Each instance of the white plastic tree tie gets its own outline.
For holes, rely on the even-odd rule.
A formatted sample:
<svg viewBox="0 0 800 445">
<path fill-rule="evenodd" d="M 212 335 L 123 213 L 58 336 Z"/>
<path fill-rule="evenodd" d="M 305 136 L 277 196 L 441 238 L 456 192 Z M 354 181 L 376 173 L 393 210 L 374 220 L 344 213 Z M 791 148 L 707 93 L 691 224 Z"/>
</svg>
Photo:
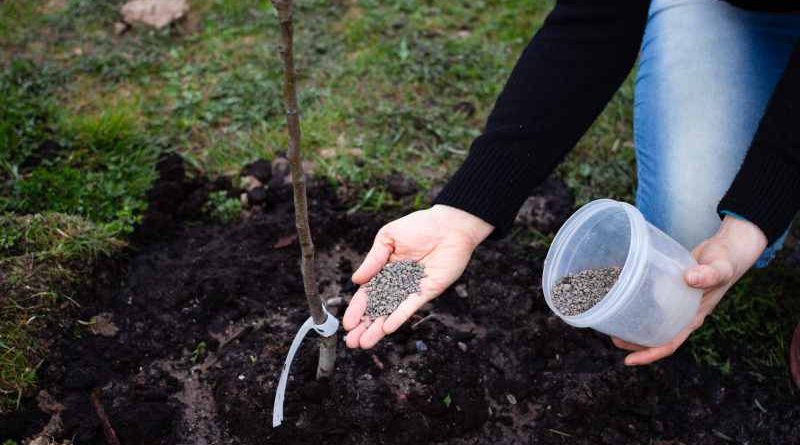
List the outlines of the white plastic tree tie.
<svg viewBox="0 0 800 445">
<path fill-rule="evenodd" d="M 326 315 L 326 319 L 322 324 L 318 325 L 314 324 L 313 316 L 308 318 L 299 329 L 292 342 L 285 361 L 280 377 L 276 393 L 273 410 L 273 428 L 278 426 L 282 423 L 283 417 L 283 407 L 286 387 L 291 365 L 295 355 L 307 333 L 312 329 L 318 333 L 321 337 L 329 337 L 336 334 L 339 326 L 339 321 L 336 317 L 329 313 L 323 304 L 323 310 Z"/>
</svg>

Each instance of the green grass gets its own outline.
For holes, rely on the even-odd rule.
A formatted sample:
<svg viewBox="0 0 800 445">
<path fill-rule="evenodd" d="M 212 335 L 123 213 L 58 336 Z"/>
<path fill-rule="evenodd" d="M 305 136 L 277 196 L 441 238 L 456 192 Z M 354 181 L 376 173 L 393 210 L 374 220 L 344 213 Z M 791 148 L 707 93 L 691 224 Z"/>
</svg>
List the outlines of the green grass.
<svg viewBox="0 0 800 445">
<path fill-rule="evenodd" d="M 0 412 L 16 406 L 22 396 L 31 390 L 36 380 L 36 370 L 47 351 L 37 340 L 39 331 L 52 322 L 51 317 L 61 312 L 60 305 L 73 303 L 73 292 L 96 259 L 109 256 L 124 245 L 117 233 L 104 226 L 99 226 L 81 217 L 49 212 L 34 215 L 18 216 L 10 214 L 0 216 Z"/>
<path fill-rule="evenodd" d="M 65 147 L 65 154 L 56 159 L 51 159 L 13 181 L 8 194 L 0 198 L 0 211 L 27 214 L 50 211 L 83 216 L 94 222 L 113 225 L 118 232 L 125 234 L 131 231 L 138 215 L 145 209 L 146 203 L 143 198 L 155 175 L 153 166 L 159 152 L 143 137 L 133 118 L 124 108 L 105 112 L 98 116 L 67 116 L 58 123 L 59 138 Z"/>
<path fill-rule="evenodd" d="M 0 262 L 20 274 L 23 249 L 44 260 L 34 263 L 41 281 L 35 298 L 15 287 L 13 299 L 0 297 L 0 311 L 18 314 L 3 321 L 0 332 L 7 348 L 0 361 L 3 406 L 13 405 L 18 396 L 34 387 L 36 364 L 45 353 L 37 342 L 38 329 L 55 316 L 54 302 L 64 302 L 76 271 L 89 267 L 80 259 L 108 253 L 125 239 L 145 207 L 144 195 L 154 177 L 153 163 L 164 149 L 177 151 L 202 173 L 236 175 L 243 164 L 259 158 L 269 159 L 286 150 L 285 122 L 281 102 L 276 15 L 264 0 L 192 0 L 188 19 L 160 32 L 137 26 L 120 36 L 113 33 L 122 0 L 0 1 L 0 213 L 20 227 L 3 235 Z M 461 163 L 473 138 L 477 135 L 518 55 L 553 5 L 554 1 L 506 0 L 453 1 L 297 0 L 296 51 L 305 156 L 314 163 L 314 172 L 349 190 L 350 210 L 378 211 L 400 205 L 385 188 L 383 178 L 397 170 L 412 177 L 422 188 L 411 207 L 424 208 L 427 189 L 444 181 Z M 786 303 L 797 283 L 790 274 L 772 269 L 755 273 L 738 285 L 689 345 L 699 362 L 725 371 L 781 374 L 788 326 L 798 318 L 797 310 Z M 557 172 L 574 192 L 578 205 L 599 197 L 633 200 L 635 179 L 632 133 L 632 75 Z M 240 214 L 239 202 L 220 193 L 213 195 L 206 209 L 211 218 L 227 224 Z M 11 300 L 22 301 L 32 298 L 36 323 L 27 324 L 26 312 L 5 311 Z M 63 149 L 30 166 L 44 141 L 54 141 Z M 543 234 L 521 233 L 524 242 L 546 247 L 551 238 Z M 59 248 L 53 230 L 66 228 L 77 234 Z M 18 244 L 42 229 L 50 242 Z"/>
<path fill-rule="evenodd" d="M 145 194 L 155 176 L 154 165 L 160 150 L 140 124 L 140 113 L 135 104 L 120 102 L 97 112 L 73 112 L 61 106 L 57 98 L 65 78 L 56 65 L 19 58 L 6 65 L 0 73 L 0 412 L 15 407 L 21 397 L 35 388 L 37 367 L 47 352 L 39 340 L 42 330 L 55 323 L 64 309 L 69 307 L 78 284 L 88 275 L 95 260 L 118 250 L 146 207 Z M 45 146 L 60 148 L 43 152 Z"/>
<path fill-rule="evenodd" d="M 210 194 L 204 208 L 205 212 L 211 219 L 224 224 L 233 222 L 239 218 L 242 210 L 242 206 L 240 200 L 236 198 L 231 198 L 227 197 L 227 192 L 223 191 L 217 191 Z"/>
<path fill-rule="evenodd" d="M 786 361 L 790 336 L 796 323 L 800 320 L 800 276 L 795 269 L 781 264 L 775 264 L 766 269 L 751 271 L 730 291 L 700 329 L 689 339 L 690 350 L 699 363 L 715 367 L 725 374 L 733 372 L 749 372 L 763 379 L 776 377 L 785 381 Z"/>
<path fill-rule="evenodd" d="M 45 74 L 42 69 L 27 59 L 15 59 L 0 74 L 0 179 L 19 176 L 19 164 L 31 155 L 37 145 L 49 136 L 49 122 L 53 119 L 54 111 L 53 101 L 47 97 L 51 91 L 51 85 L 55 83 L 53 77 Z"/>
</svg>

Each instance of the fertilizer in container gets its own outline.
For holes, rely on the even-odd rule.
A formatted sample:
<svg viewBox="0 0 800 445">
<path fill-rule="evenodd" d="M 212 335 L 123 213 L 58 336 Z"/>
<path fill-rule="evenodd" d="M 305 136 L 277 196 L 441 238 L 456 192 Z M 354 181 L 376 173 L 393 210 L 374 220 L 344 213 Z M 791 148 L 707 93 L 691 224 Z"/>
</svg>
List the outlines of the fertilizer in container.
<svg viewBox="0 0 800 445">
<path fill-rule="evenodd" d="M 588 203 L 571 216 L 558 232 L 548 252 L 544 265 L 542 285 L 547 304 L 564 322 L 577 327 L 588 327 L 633 343 L 649 346 L 657 346 L 668 342 L 691 322 L 697 311 L 702 294 L 701 290 L 688 287 L 683 278 L 685 269 L 697 264 L 685 248 L 647 221 L 635 206 L 608 199 L 602 199 Z M 554 287 L 567 281 L 573 284 L 587 283 L 593 277 L 601 284 L 582 291 L 583 300 L 570 305 L 554 301 Z"/>
</svg>

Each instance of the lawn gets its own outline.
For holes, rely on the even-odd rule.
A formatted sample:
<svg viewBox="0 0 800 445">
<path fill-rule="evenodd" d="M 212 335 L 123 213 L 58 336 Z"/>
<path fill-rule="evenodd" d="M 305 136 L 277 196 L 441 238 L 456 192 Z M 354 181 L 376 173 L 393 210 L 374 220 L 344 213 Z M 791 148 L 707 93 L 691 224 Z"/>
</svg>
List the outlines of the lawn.
<svg viewBox="0 0 800 445">
<path fill-rule="evenodd" d="M 22 398 L 35 392 L 37 368 L 48 355 L 42 337 L 76 302 L 83 276 L 98 260 L 126 254 L 126 243 L 146 207 L 146 193 L 156 176 L 154 166 L 160 154 L 174 151 L 185 157 L 197 175 L 236 177 L 244 164 L 260 158 L 271 159 L 285 150 L 286 140 L 281 101 L 276 16 L 266 1 L 194 0 L 187 18 L 161 31 L 137 26 L 117 35 L 120 0 L 37 0 L 0 2 L 0 272 L 0 410 L 13 410 Z M 419 183 L 417 206 L 425 205 L 428 190 L 442 183 L 458 166 L 481 127 L 516 58 L 552 6 L 552 2 L 532 0 L 456 1 L 305 0 L 297 2 L 297 51 L 305 156 L 312 161 L 314 173 L 349 191 L 349 205 L 374 212 L 400 205 L 386 189 L 384 178 L 399 171 Z M 779 263 L 767 270 L 750 274 L 736 287 L 689 346 L 698 361 L 724 373 L 749 372 L 767 379 L 785 379 L 787 338 L 800 313 L 798 269 Z M 633 81 L 631 77 L 556 174 L 571 188 L 578 205 L 600 196 L 632 201 L 635 180 L 632 132 Z M 520 239 L 541 234 L 516 233 Z"/>
</svg>

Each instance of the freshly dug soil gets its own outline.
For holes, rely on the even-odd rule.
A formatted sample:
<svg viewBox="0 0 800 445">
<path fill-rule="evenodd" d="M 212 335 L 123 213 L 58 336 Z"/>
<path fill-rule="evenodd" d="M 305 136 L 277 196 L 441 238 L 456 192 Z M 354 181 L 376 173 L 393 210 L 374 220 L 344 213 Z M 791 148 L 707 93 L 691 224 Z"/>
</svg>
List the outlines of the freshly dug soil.
<svg viewBox="0 0 800 445">
<path fill-rule="evenodd" d="M 0 418 L 0 438 L 19 440 L 40 433 L 50 420 L 55 441 L 73 440 L 75 444 L 104 444 L 102 429 L 89 397 L 94 388 L 101 388 L 103 406 L 123 445 L 240 444 L 540 444 L 711 444 L 726 443 L 800 444 L 800 400 L 784 375 L 776 380 L 735 370 L 729 377 L 697 365 L 685 350 L 653 366 L 629 368 L 622 365 L 623 352 L 613 348 L 607 338 L 586 330 L 570 329 L 548 310 L 541 295 L 539 279 L 544 251 L 508 241 L 489 241 L 476 251 L 462 278 L 418 315 L 434 314 L 412 330 L 409 324 L 371 350 L 347 350 L 340 342 L 336 372 L 330 381 L 315 382 L 317 345 L 307 340 L 297 357 L 288 386 L 284 425 L 277 429 L 270 428 L 275 387 L 291 338 L 308 315 L 300 277 L 297 244 L 278 242 L 294 232 L 290 193 L 271 192 L 272 208 L 225 227 L 201 221 L 189 211 L 203 191 L 179 179 L 160 182 L 151 196 L 174 200 L 184 216 L 166 213 L 170 206 L 153 203 L 162 215 L 148 219 L 169 231 L 143 227 L 125 273 L 112 285 L 80 296 L 82 321 L 105 312 L 118 331 L 112 336 L 95 335 L 78 322 L 64 327 L 63 336 L 52 340 L 52 353 L 39 369 L 40 399 L 23 400 L 21 413 Z M 321 289 L 325 296 L 350 295 L 356 290 L 347 278 L 367 251 L 377 229 L 393 215 L 348 214 L 329 187 L 311 185 L 311 218 L 320 261 Z"/>
<path fill-rule="evenodd" d="M 590 309 L 603 299 L 617 281 L 621 271 L 621 267 L 610 267 L 606 268 L 589 269 L 573 274 L 569 274 L 560 278 L 553 287 L 551 293 L 552 302 L 561 313 L 568 316 L 578 315 Z"/>
<path fill-rule="evenodd" d="M 390 314 L 410 295 L 420 291 L 420 282 L 424 275 L 424 266 L 413 260 L 402 260 L 386 264 L 379 273 L 366 284 L 367 300 L 366 316 L 371 319 Z"/>
</svg>

